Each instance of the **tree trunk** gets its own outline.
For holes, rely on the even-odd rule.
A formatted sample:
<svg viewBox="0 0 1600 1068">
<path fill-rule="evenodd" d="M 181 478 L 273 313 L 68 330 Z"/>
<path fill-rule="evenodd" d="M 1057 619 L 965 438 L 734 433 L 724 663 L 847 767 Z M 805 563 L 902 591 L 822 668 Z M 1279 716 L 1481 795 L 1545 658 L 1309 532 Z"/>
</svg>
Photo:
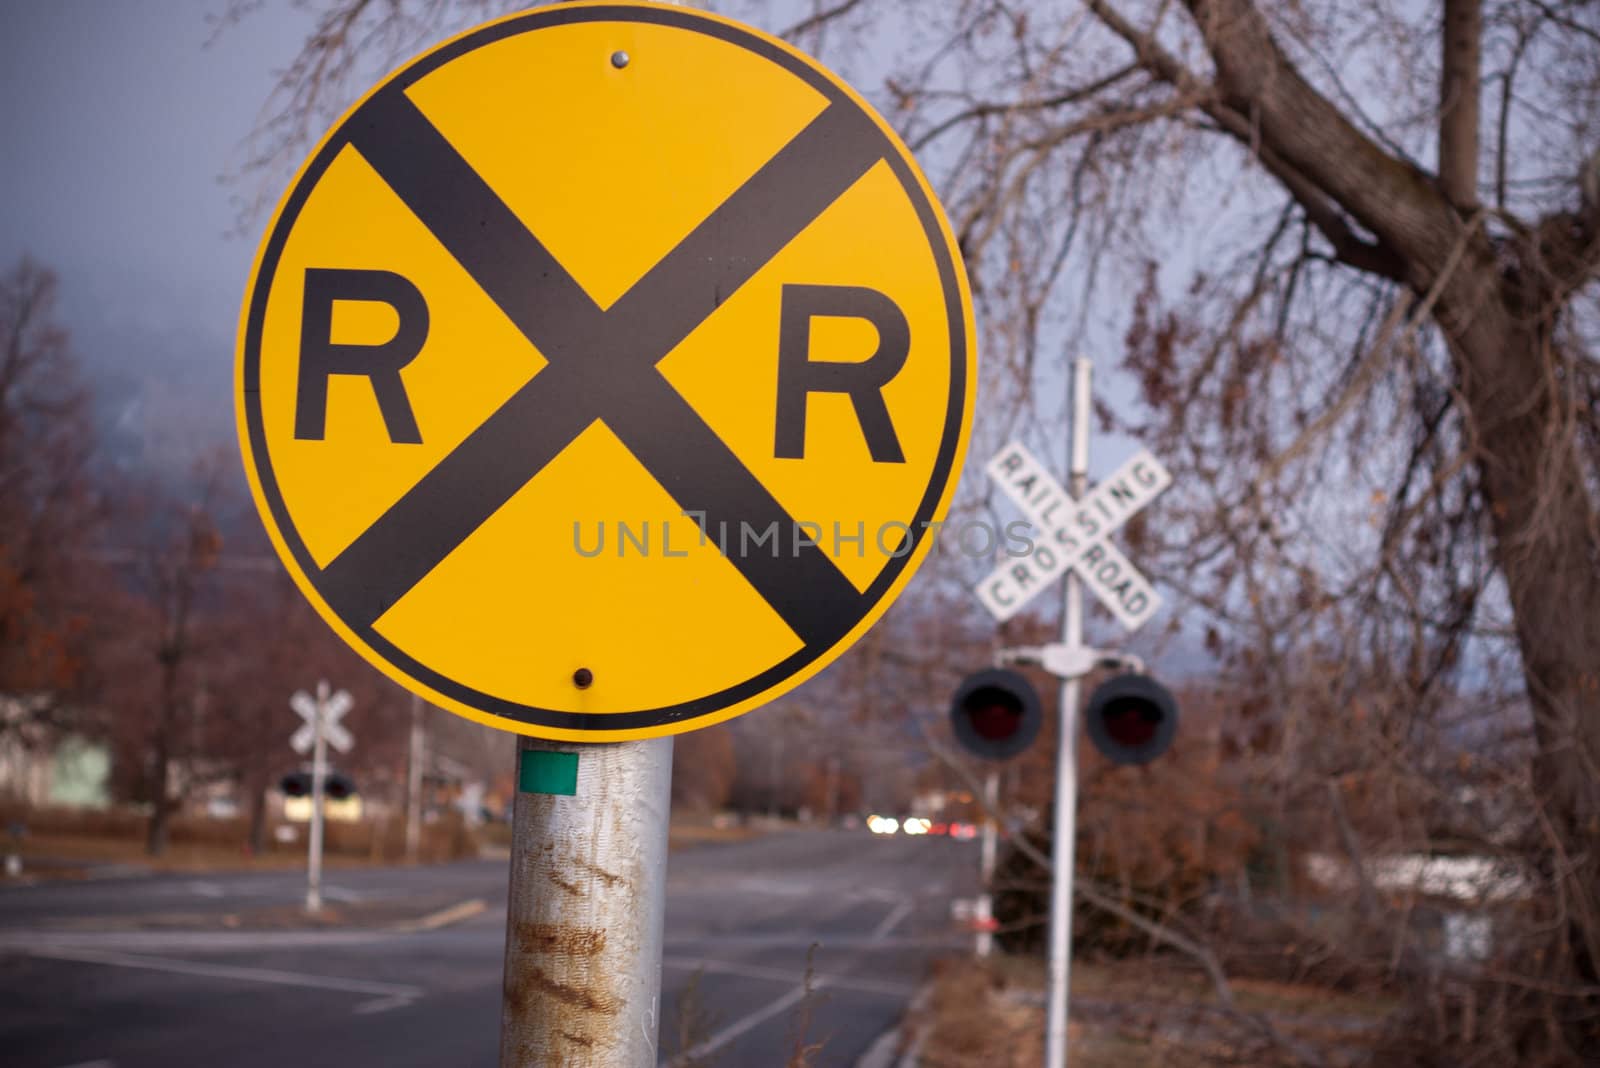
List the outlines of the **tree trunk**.
<svg viewBox="0 0 1600 1068">
<path fill-rule="evenodd" d="M 147 830 L 146 853 L 155 858 L 164 855 L 168 844 L 170 807 L 169 802 L 169 757 L 164 729 L 158 737 L 155 749 L 152 789 L 152 807 Z"/>
<path fill-rule="evenodd" d="M 249 850 L 254 857 L 264 853 L 266 846 L 267 787 L 264 782 L 257 781 L 251 784 L 251 815 L 248 840 Z"/>
<path fill-rule="evenodd" d="M 172 807 L 170 774 L 172 737 L 176 718 L 175 705 L 177 698 L 177 657 L 165 646 L 158 655 L 162 668 L 159 717 L 154 744 L 154 768 L 152 790 L 152 808 L 147 834 L 146 850 L 148 855 L 155 857 L 163 855 L 168 845 L 170 816 Z"/>
<path fill-rule="evenodd" d="M 1597 560 L 1596 511 L 1585 482 L 1577 418 L 1548 328 L 1535 309 L 1549 306 L 1545 286 L 1526 284 L 1523 273 L 1511 271 L 1502 280 L 1492 258 L 1481 254 L 1463 262 L 1459 280 L 1446 287 L 1438 315 L 1455 356 L 1460 386 L 1475 441 L 1478 484 L 1489 513 L 1495 560 L 1506 583 L 1538 749 L 1531 775 L 1539 806 L 1541 848 L 1549 851 L 1548 874 L 1557 890 L 1552 910 L 1565 921 L 1565 936 L 1557 951 L 1568 959 L 1563 971 L 1578 985 L 1600 982 L 1600 657 L 1600 564 Z M 1597 1038 L 1592 1015 L 1588 1024 L 1576 1023 L 1566 1037 L 1579 1048 Z"/>
</svg>

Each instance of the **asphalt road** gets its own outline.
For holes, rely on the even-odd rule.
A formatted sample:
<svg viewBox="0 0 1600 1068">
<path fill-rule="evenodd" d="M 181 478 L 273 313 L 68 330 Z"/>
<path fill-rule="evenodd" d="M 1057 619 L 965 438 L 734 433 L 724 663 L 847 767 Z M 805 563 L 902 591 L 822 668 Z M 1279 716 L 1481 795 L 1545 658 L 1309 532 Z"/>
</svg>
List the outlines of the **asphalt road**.
<svg viewBox="0 0 1600 1068">
<path fill-rule="evenodd" d="M 417 934 L 380 930 L 222 930 L 214 920 L 223 914 L 295 904 L 304 893 L 297 873 L 142 877 L 0 889 L 0 1062 L 12 1068 L 170 1068 L 174 1066 L 494 1066 L 497 1054 L 506 863 L 487 861 L 425 868 L 334 871 L 328 875 L 329 900 L 355 903 L 482 898 L 490 907 L 464 922 Z M 973 845 L 940 839 L 876 838 L 862 832 L 789 832 L 673 853 L 670 864 L 661 1028 L 663 1065 L 688 1049 L 698 1066 L 772 1068 L 784 1064 L 802 1020 L 809 1020 L 803 1041 L 824 1043 L 815 1064 L 850 1066 L 898 1020 L 932 956 L 963 944 L 948 920 L 951 895 L 972 893 L 978 853 Z M 173 929 L 172 917 L 194 917 L 196 930 Z M 133 929 L 157 916 L 168 918 L 160 929 Z"/>
</svg>

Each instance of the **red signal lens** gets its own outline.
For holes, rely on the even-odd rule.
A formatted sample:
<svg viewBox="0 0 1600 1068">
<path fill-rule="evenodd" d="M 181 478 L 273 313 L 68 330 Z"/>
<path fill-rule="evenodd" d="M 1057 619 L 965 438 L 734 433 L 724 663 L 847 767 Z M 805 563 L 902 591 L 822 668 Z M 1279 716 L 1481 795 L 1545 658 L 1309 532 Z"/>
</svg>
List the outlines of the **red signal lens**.
<svg viewBox="0 0 1600 1068">
<path fill-rule="evenodd" d="M 1147 745 L 1155 737 L 1162 718 L 1161 710 L 1149 702 L 1133 699 L 1111 701 L 1103 710 L 1102 717 L 1107 736 L 1117 744 L 1131 749 Z"/>
<path fill-rule="evenodd" d="M 969 695 L 966 706 L 974 732 L 987 741 L 1002 741 L 1016 734 L 1022 724 L 1023 709 L 1019 700 L 1009 692 L 994 688 L 982 688 Z"/>
</svg>

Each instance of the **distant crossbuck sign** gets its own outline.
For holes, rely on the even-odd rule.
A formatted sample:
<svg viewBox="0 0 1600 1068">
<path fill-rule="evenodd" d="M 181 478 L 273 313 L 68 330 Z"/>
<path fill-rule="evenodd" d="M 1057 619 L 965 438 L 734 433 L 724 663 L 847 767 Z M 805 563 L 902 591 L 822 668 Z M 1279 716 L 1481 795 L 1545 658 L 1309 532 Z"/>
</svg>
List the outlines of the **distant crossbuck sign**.
<svg viewBox="0 0 1600 1068">
<path fill-rule="evenodd" d="M 1072 568 L 1127 629 L 1138 629 L 1157 611 L 1162 601 L 1147 579 L 1108 540 L 1110 534 L 1172 484 L 1170 471 L 1143 449 L 1079 500 L 1075 500 L 1025 447 L 1014 442 L 1000 451 L 987 466 L 987 473 L 1022 510 L 1034 527 L 1032 552 L 1004 562 L 977 586 L 978 598 L 998 621 L 1009 619 L 1056 578 Z"/>
<path fill-rule="evenodd" d="M 321 714 L 323 734 L 328 743 L 340 752 L 348 752 L 353 744 L 353 736 L 338 722 L 353 706 L 353 700 L 348 692 L 340 690 L 331 695 L 325 706 L 320 708 L 317 699 L 304 691 L 297 691 L 290 699 L 291 708 L 305 721 L 291 737 L 291 746 L 302 755 L 309 754 L 314 744 L 317 717 Z"/>
<path fill-rule="evenodd" d="M 254 497 L 280 557 L 319 614 L 367 660 L 434 704 L 495 727 L 548 738 L 601 742 L 665 735 L 711 725 L 767 702 L 824 668 L 884 613 L 930 550 L 962 465 L 976 379 L 973 318 L 959 248 L 926 180 L 891 127 L 846 85 L 786 44 L 714 15 L 653 3 L 543 4 L 455 37 L 400 69 L 360 100 L 323 138 L 281 202 L 259 251 L 242 316 L 235 395 L 242 449 Z"/>
</svg>

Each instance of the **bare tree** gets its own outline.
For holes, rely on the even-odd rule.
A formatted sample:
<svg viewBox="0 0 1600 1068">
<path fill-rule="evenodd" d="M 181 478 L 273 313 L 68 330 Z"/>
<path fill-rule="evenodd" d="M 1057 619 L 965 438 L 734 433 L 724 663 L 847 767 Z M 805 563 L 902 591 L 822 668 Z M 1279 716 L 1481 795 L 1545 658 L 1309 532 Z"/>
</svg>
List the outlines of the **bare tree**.
<svg viewBox="0 0 1600 1068">
<path fill-rule="evenodd" d="M 1600 629 L 1595 419 L 1596 264 L 1600 262 L 1600 118 L 1596 11 L 1592 5 L 1446 3 L 1443 13 L 1350 3 L 1321 10 L 1229 0 L 1153 6 L 1090 1 L 1078 7 L 988 3 L 955 4 L 929 50 L 886 81 L 910 138 L 940 170 L 997 351 L 1025 388 L 1042 380 L 1034 359 L 1040 340 L 1093 336 L 1087 308 L 1117 306 L 1148 417 L 1123 423 L 1176 460 L 1192 491 L 1165 512 L 1164 574 L 1211 617 L 1214 645 L 1272 676 L 1278 711 L 1293 692 L 1282 681 L 1319 653 L 1345 665 L 1341 687 L 1383 679 L 1396 698 L 1376 705 L 1390 741 L 1420 726 L 1460 678 L 1483 685 L 1494 656 L 1514 659 L 1534 744 L 1525 775 L 1545 832 L 1530 848 L 1556 904 L 1542 918 L 1547 944 L 1522 943 L 1518 965 L 1555 994 L 1504 1028 L 1507 1051 L 1570 1058 L 1593 1043 L 1600 950 L 1600 683 L 1591 664 Z M 1076 273 L 1081 317 L 1047 315 L 1064 273 Z"/>
<path fill-rule="evenodd" d="M 54 318 L 57 283 L 53 273 L 26 258 L 0 278 L 0 701 L 5 701 L 0 733 L 31 732 L 58 721 L 65 701 L 83 682 L 85 646 L 91 627 L 89 569 L 73 556 L 94 534 L 101 513 L 87 471 L 92 450 L 87 391 L 79 377 L 66 332 Z"/>
<path fill-rule="evenodd" d="M 133 549 L 124 551 L 128 565 L 118 605 L 117 639 L 101 650 L 102 674 L 117 746 L 125 758 L 125 771 L 139 770 L 137 791 L 150 805 L 146 847 L 151 855 L 161 855 L 168 848 L 170 821 L 190 787 L 201 777 L 206 746 L 201 725 L 211 698 L 209 654 L 218 648 L 212 617 L 217 614 L 216 565 L 222 546 L 217 514 L 224 487 L 222 462 L 219 457 L 198 466 L 192 486 L 181 495 L 151 484 L 118 507 L 123 529 L 132 532 Z"/>
</svg>

